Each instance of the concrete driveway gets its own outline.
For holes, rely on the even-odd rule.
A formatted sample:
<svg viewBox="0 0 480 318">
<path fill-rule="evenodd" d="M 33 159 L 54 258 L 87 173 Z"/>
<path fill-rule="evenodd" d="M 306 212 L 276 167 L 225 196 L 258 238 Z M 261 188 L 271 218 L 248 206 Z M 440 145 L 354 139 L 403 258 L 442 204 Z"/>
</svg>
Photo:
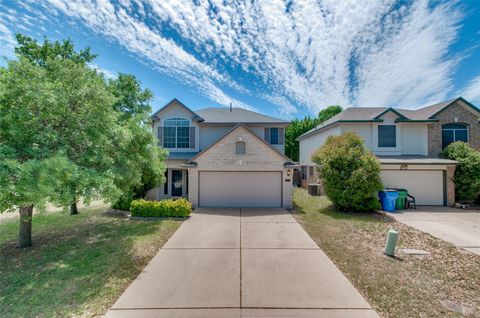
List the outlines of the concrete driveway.
<svg viewBox="0 0 480 318">
<path fill-rule="evenodd" d="M 396 220 L 430 234 L 436 237 L 454 244 L 458 247 L 463 248 L 479 255 L 480 255 L 480 211 L 476 210 L 463 210 L 446 207 L 422 206 L 415 210 L 404 210 L 398 213 L 390 213 Z"/>
<path fill-rule="evenodd" d="M 105 317 L 310 317 L 354 317 L 363 318 L 378 317 L 371 307 L 289 213 L 283 209 L 197 209 L 190 219 L 183 224 L 112 307 Z"/>
</svg>

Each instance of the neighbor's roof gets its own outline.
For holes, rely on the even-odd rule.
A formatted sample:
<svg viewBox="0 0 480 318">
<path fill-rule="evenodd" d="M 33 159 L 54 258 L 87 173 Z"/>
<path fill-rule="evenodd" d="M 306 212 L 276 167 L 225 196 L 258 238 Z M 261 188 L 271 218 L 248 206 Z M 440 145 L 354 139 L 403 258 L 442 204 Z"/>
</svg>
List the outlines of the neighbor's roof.
<svg viewBox="0 0 480 318">
<path fill-rule="evenodd" d="M 260 113 L 240 108 L 232 108 L 231 112 L 229 108 L 218 108 L 213 107 L 201 109 L 196 111 L 196 113 L 203 118 L 205 123 L 277 123 L 288 124 L 289 122 L 284 120 L 265 115 Z"/>
<path fill-rule="evenodd" d="M 457 101 L 461 101 L 476 111 L 480 113 L 480 110 L 475 106 L 461 97 L 432 105 L 415 110 L 408 110 L 396 108 L 374 107 L 363 107 L 347 108 L 340 113 L 334 116 L 320 125 L 308 131 L 296 139 L 299 140 L 341 122 L 382 122 L 381 116 L 385 113 L 389 111 L 396 113 L 399 117 L 396 121 L 407 122 L 434 122 L 438 120 L 434 116 L 444 109 Z"/>
</svg>

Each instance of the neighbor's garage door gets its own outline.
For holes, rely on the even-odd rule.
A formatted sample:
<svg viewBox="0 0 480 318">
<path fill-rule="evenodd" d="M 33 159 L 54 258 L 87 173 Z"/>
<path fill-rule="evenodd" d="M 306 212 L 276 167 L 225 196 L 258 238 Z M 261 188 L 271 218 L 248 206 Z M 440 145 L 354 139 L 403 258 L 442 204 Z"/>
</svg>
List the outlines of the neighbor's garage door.
<svg viewBox="0 0 480 318">
<path fill-rule="evenodd" d="M 281 172 L 210 172 L 204 171 L 199 173 L 199 206 L 210 207 L 281 207 L 282 203 Z"/>
<path fill-rule="evenodd" d="M 443 171 L 434 171 L 422 170 L 418 171 L 408 170 L 382 170 L 381 175 L 385 187 L 398 188 L 403 188 L 407 189 L 409 193 L 415 197 L 417 205 L 444 205 L 444 184 Z"/>
</svg>

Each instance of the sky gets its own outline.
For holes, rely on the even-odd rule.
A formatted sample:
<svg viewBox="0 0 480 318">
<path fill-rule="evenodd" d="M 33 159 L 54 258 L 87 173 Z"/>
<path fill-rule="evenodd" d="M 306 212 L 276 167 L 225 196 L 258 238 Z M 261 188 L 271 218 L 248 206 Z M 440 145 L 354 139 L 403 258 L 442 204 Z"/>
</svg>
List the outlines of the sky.
<svg viewBox="0 0 480 318">
<path fill-rule="evenodd" d="M 41 0 L 0 0 L 0 65 L 5 66 L 8 59 L 14 59 L 15 33 L 22 33 L 41 41 L 46 37 L 51 40 L 72 39 L 78 49 L 89 47 L 100 56 L 92 64 L 110 78 L 120 72 L 134 74 L 144 86 L 154 92 L 153 109 L 156 110 L 175 97 L 194 110 L 206 107 L 242 107 L 285 119 L 313 116 L 329 105 L 340 105 L 344 107 L 395 107 L 413 109 L 461 96 L 480 107 L 480 0 L 460 1 L 322 0 L 284 1 L 245 1 L 117 0 Z"/>
</svg>

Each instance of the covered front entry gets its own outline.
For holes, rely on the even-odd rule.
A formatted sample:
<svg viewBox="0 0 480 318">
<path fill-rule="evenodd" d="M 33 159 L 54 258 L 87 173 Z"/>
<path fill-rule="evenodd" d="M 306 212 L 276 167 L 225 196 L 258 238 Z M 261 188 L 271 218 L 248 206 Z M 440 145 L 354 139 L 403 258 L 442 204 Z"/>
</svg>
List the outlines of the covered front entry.
<svg viewBox="0 0 480 318">
<path fill-rule="evenodd" d="M 409 193 L 415 197 L 417 205 L 446 205 L 445 180 L 444 176 L 445 172 L 441 170 L 382 170 L 381 173 L 382 180 L 386 188 L 403 188 L 407 189 Z"/>
<path fill-rule="evenodd" d="M 282 207 L 282 172 L 278 171 L 199 171 L 199 200 L 198 205 L 205 207 Z"/>
</svg>

